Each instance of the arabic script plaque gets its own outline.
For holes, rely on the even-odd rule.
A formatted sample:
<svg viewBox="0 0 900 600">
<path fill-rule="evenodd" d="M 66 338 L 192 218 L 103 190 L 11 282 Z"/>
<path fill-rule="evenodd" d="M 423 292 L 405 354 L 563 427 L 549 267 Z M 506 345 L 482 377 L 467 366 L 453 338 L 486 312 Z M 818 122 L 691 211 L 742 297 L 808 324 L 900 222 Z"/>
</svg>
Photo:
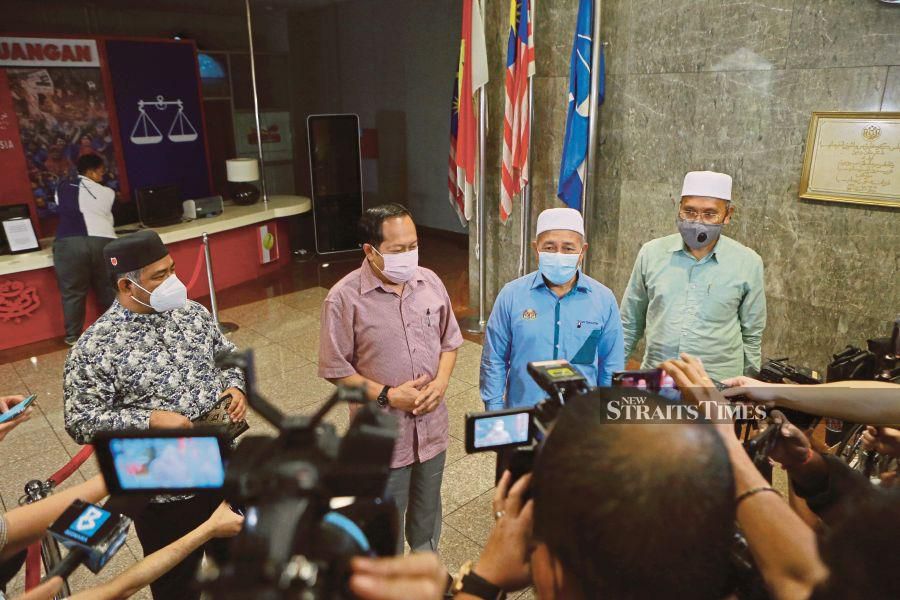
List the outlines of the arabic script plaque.
<svg viewBox="0 0 900 600">
<path fill-rule="evenodd" d="M 865 113 L 815 112 L 810 122 L 799 192 L 800 198 L 900 207 L 900 113 L 877 112 Z"/>
</svg>

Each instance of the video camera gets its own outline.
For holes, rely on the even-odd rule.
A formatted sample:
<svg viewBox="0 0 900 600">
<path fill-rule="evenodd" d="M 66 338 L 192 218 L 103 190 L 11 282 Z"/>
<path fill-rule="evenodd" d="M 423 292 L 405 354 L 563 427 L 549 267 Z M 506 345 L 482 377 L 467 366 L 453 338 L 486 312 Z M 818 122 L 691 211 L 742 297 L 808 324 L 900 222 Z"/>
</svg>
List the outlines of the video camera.
<svg viewBox="0 0 900 600">
<path fill-rule="evenodd" d="M 590 392 L 591 388 L 582 374 L 564 359 L 528 363 L 527 370 L 534 380 L 549 396 L 533 407 L 474 413 L 466 413 L 466 452 L 471 453 L 489 451 L 512 450 L 498 454 L 498 474 L 504 467 L 510 470 L 514 481 L 532 470 L 537 448 L 549 432 L 561 409 L 572 397 Z"/>
<path fill-rule="evenodd" d="M 277 436 L 245 436 L 232 452 L 227 435 L 218 428 L 117 433 L 98 436 L 94 443 L 102 471 L 112 495 L 209 493 L 223 496 L 245 519 L 243 529 L 230 543 L 230 559 L 201 572 L 200 586 L 211 598 L 220 599 L 348 598 L 349 560 L 354 556 L 392 555 L 396 546 L 398 517 L 393 503 L 382 499 L 398 428 L 394 417 L 378 410 L 359 389 L 341 388 L 312 416 L 286 415 L 256 392 L 253 351 L 217 356 L 216 363 L 221 369 L 239 368 L 244 371 L 248 404 L 279 431 Z M 362 404 L 343 439 L 324 418 L 336 404 Z"/>
</svg>

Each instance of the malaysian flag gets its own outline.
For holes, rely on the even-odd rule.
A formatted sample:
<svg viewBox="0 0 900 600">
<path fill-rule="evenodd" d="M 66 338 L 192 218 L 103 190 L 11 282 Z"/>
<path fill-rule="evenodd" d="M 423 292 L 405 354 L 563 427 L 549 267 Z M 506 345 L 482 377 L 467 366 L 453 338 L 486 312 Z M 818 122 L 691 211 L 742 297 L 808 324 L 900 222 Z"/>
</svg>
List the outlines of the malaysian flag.
<svg viewBox="0 0 900 600">
<path fill-rule="evenodd" d="M 530 110 L 528 92 L 528 82 L 535 72 L 535 61 L 531 4 L 533 0 L 510 0 L 510 28 L 507 55 L 506 90 L 500 214 L 501 222 L 505 222 L 509 219 L 512 209 L 512 199 L 521 192 L 527 183 L 528 173 L 530 122 Z"/>
<path fill-rule="evenodd" d="M 450 132 L 450 146 L 448 170 L 448 177 L 449 197 L 450 203 L 457 215 L 463 227 L 467 226 L 467 218 L 465 212 L 465 204 L 464 191 L 457 181 L 457 172 L 456 149 L 459 115 L 459 79 L 458 74 L 454 81 L 453 96 L 451 107 Z"/>
<path fill-rule="evenodd" d="M 450 200 L 461 220 L 466 221 L 471 218 L 475 195 L 475 178 L 479 152 L 478 143 L 478 116 L 475 110 L 475 92 L 488 82 L 488 72 L 485 40 L 479 0 L 464 0 L 460 57 L 451 116 L 451 143 L 449 161 L 451 172 L 448 183 L 450 187 Z M 455 164 L 455 178 L 452 172 Z"/>
</svg>

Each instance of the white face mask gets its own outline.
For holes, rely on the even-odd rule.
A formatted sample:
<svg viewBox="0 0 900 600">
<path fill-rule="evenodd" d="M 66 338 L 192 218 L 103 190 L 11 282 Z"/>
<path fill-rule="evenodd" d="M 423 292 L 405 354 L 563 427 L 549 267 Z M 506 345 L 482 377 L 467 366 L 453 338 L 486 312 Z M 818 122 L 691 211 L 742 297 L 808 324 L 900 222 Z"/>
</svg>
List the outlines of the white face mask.
<svg viewBox="0 0 900 600">
<path fill-rule="evenodd" d="M 132 295 L 131 298 L 137 302 L 154 310 L 160 313 L 184 307 L 187 299 L 187 287 L 179 280 L 175 274 L 172 274 L 151 293 L 136 282 L 132 281 L 136 286 L 150 295 L 150 303 L 149 305 L 139 300 Z"/>
<path fill-rule="evenodd" d="M 373 251 L 382 256 L 384 263 L 384 269 L 380 271 L 389 280 L 396 284 L 404 283 L 410 280 L 413 276 L 418 266 L 418 248 L 405 252 L 393 254 L 383 254 L 373 247 Z"/>
</svg>

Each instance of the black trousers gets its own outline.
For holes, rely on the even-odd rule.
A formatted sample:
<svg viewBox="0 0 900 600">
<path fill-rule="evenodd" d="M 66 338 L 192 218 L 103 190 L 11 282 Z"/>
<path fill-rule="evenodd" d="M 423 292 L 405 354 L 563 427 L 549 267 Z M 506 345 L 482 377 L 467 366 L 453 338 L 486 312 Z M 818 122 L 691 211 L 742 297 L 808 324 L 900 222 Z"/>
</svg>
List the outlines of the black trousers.
<svg viewBox="0 0 900 600">
<path fill-rule="evenodd" d="M 207 520 L 217 507 L 222 499 L 200 496 L 196 496 L 187 500 L 165 503 L 151 503 L 134 520 L 137 535 L 146 556 L 164 547 L 188 533 Z M 216 539 L 195 551 L 150 586 L 154 600 L 198 600 L 201 594 L 194 584 L 195 575 L 206 550 L 217 560 L 222 560 L 227 554 L 227 540 Z"/>
<path fill-rule="evenodd" d="M 53 246 L 53 258 L 59 289 L 61 293 L 66 335 L 69 339 L 79 337 L 84 327 L 86 299 L 89 289 L 93 288 L 100 310 L 105 311 L 116 297 L 103 256 L 103 249 L 113 239 L 90 236 L 75 236 L 57 239 Z"/>
</svg>

